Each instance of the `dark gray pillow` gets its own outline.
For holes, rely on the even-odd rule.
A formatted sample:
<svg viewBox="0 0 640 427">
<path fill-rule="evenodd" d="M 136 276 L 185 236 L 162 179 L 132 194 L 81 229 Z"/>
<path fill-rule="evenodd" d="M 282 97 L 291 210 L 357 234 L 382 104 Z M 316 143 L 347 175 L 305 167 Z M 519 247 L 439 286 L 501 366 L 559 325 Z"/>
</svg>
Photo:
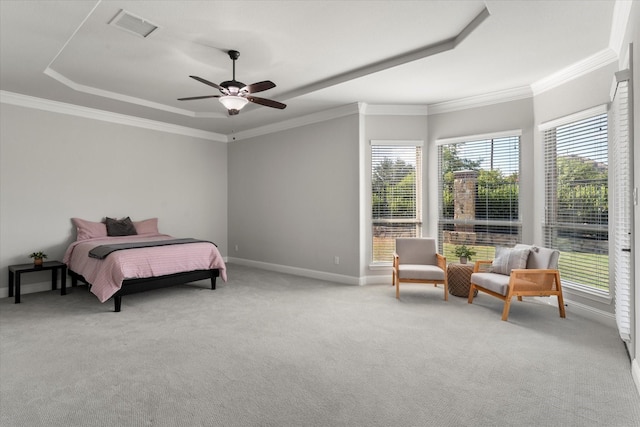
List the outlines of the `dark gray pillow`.
<svg viewBox="0 0 640 427">
<path fill-rule="evenodd" d="M 496 255 L 491 268 L 491 272 L 506 275 L 510 275 L 512 269 L 521 269 L 526 268 L 527 260 L 530 252 L 530 248 L 512 248 L 496 247 Z"/>
<path fill-rule="evenodd" d="M 106 221 L 107 235 L 110 236 L 121 236 L 136 235 L 137 233 L 134 225 L 130 218 L 128 217 L 119 220 L 107 217 L 105 223 Z"/>
</svg>

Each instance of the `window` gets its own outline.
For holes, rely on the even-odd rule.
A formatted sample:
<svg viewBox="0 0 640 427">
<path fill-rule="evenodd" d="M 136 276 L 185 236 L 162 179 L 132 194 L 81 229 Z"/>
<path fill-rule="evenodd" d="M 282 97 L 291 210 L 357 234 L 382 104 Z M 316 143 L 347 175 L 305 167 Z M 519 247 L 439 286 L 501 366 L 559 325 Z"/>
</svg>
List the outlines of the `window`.
<svg viewBox="0 0 640 427">
<path fill-rule="evenodd" d="M 608 295 L 609 286 L 608 237 L 608 157 L 607 114 L 603 106 L 600 113 L 593 115 L 595 110 L 588 113 L 582 113 L 556 125 L 547 126 L 544 130 L 546 207 L 544 233 L 545 246 L 560 249 L 559 267 L 563 284 L 597 294 Z"/>
<path fill-rule="evenodd" d="M 438 140 L 439 188 L 439 228 L 438 235 L 440 251 L 450 259 L 455 259 L 454 250 L 457 245 L 471 246 L 476 252 L 476 259 L 493 259 L 496 246 L 513 246 L 521 241 L 521 223 L 519 209 L 520 130 L 503 132 L 495 135 Z"/>
<path fill-rule="evenodd" d="M 416 237 L 421 236 L 422 217 L 421 212 L 422 174 L 422 141 L 371 141 L 372 227 L 372 263 L 392 263 L 392 255 L 395 249 L 395 237 Z"/>
</svg>

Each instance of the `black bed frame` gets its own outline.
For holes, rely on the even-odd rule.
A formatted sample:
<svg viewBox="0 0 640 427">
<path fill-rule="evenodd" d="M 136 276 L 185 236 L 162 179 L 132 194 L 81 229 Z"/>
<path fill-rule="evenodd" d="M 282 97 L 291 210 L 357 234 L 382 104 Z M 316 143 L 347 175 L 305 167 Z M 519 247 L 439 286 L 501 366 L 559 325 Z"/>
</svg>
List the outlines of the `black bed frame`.
<svg viewBox="0 0 640 427">
<path fill-rule="evenodd" d="M 114 303 L 115 312 L 121 312 L 121 300 L 122 296 L 154 289 L 189 283 L 195 281 L 207 279 L 211 279 L 211 289 L 216 290 L 216 279 L 220 274 L 219 269 L 212 269 L 210 270 L 198 270 L 148 278 L 132 279 L 127 279 L 123 281 L 121 289 L 112 296 Z M 71 282 L 72 286 L 77 286 L 78 280 L 86 284 L 90 287 L 91 285 L 83 276 L 69 269 L 68 272 L 71 277 Z M 66 288 L 62 290 L 66 294 Z"/>
</svg>

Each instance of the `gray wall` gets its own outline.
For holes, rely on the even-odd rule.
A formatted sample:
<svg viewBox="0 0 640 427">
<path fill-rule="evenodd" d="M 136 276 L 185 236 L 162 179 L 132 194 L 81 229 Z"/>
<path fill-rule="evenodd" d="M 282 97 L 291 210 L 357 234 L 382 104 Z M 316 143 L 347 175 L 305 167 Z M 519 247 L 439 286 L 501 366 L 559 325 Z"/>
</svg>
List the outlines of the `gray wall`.
<svg viewBox="0 0 640 427">
<path fill-rule="evenodd" d="M 230 257 L 274 266 L 286 266 L 308 271 L 319 271 L 354 278 L 359 276 L 358 262 L 359 220 L 359 156 L 358 152 L 359 122 L 357 114 L 263 136 L 229 143 L 228 160 L 229 200 L 228 204 Z M 339 264 L 334 263 L 335 256 L 339 257 Z"/>
<path fill-rule="evenodd" d="M 7 296 L 7 265 L 31 262 L 27 254 L 42 249 L 53 259 L 61 260 L 67 245 L 76 237 L 70 218 L 77 217 L 99 222 L 105 216 L 117 217 L 130 216 L 134 221 L 158 216 L 160 232 L 180 237 L 196 237 L 216 242 L 224 256 L 227 249 L 227 146 L 223 143 L 62 114 L 0 103 L 0 296 Z M 50 275 L 35 273 L 24 276 L 25 290 L 50 281 Z"/>
</svg>

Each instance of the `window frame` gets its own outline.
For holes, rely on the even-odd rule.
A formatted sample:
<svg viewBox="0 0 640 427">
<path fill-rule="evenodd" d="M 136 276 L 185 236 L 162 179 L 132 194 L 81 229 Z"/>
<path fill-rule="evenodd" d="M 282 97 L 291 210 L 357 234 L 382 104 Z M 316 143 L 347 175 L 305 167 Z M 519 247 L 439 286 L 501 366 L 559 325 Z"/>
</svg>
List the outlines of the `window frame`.
<svg viewBox="0 0 640 427">
<path fill-rule="evenodd" d="M 369 176 L 369 189 L 368 193 L 369 203 L 369 233 L 371 237 L 369 245 L 369 267 L 374 269 L 378 267 L 386 267 L 392 265 L 392 259 L 385 261 L 375 259 L 375 240 L 374 225 L 382 220 L 374 218 L 374 207 L 372 202 L 373 192 L 374 156 L 373 151 L 374 147 L 385 147 L 414 148 L 420 150 L 416 160 L 415 171 L 415 217 L 411 219 L 406 218 L 398 219 L 390 219 L 382 222 L 393 224 L 413 224 L 416 228 L 415 232 L 417 237 L 422 236 L 423 222 L 423 170 L 425 162 L 425 145 L 423 140 L 387 140 L 371 139 L 369 142 L 369 156 L 370 162 L 368 170 Z"/>
<path fill-rule="evenodd" d="M 448 138 L 436 139 L 437 152 L 438 180 L 438 203 L 437 222 L 438 246 L 440 250 L 448 259 L 452 257 L 453 253 L 447 253 L 444 236 L 444 232 L 445 224 L 462 224 L 470 226 L 506 226 L 512 228 L 517 228 L 516 243 L 522 243 L 522 201 L 520 195 L 520 181 L 522 174 L 522 129 L 513 129 L 482 134 L 478 134 Z M 517 138 L 518 148 L 517 170 L 518 178 L 518 196 L 517 200 L 518 208 L 517 220 L 503 220 L 491 218 L 468 220 L 456 220 L 443 217 L 444 181 L 444 177 L 442 153 L 441 147 L 446 146 L 453 146 L 466 143 L 474 143 L 491 140 Z M 476 259 L 492 259 L 493 253 L 478 253 Z M 493 247 L 506 245 L 491 241 Z M 479 246 L 492 247 L 487 242 Z M 452 261 L 457 259 L 453 256 Z"/>
<path fill-rule="evenodd" d="M 558 174 L 549 171 L 550 163 L 548 150 L 550 150 L 549 144 L 552 137 L 548 133 L 562 127 L 590 119 L 594 119 L 603 115 L 609 128 L 609 117 L 607 104 L 598 106 L 543 123 L 538 126 L 542 141 L 544 170 L 544 185 L 545 189 L 543 231 L 542 236 L 544 246 L 554 247 L 555 245 L 550 234 L 552 228 L 557 228 L 561 225 L 557 219 L 553 217 L 555 210 L 553 206 L 557 205 L 557 198 L 550 199 L 552 193 L 557 194 L 558 181 L 551 179 Z M 579 293 L 583 296 L 598 301 L 608 303 L 612 300 L 613 296 L 612 288 L 610 283 L 607 291 L 588 284 L 571 281 L 561 272 L 562 286 L 566 288 Z M 605 227 L 607 232 L 607 263 L 606 274 L 609 275 L 611 260 L 611 236 L 610 223 Z M 610 187 L 611 175 L 608 169 L 607 189 Z M 607 150 L 609 150 L 610 138 L 607 130 Z M 611 160 L 611 152 L 607 154 L 607 166 Z M 558 157 L 556 153 L 553 161 L 556 166 Z M 609 197 L 608 206 L 612 202 Z M 564 223 L 567 229 L 569 223 Z"/>
</svg>

